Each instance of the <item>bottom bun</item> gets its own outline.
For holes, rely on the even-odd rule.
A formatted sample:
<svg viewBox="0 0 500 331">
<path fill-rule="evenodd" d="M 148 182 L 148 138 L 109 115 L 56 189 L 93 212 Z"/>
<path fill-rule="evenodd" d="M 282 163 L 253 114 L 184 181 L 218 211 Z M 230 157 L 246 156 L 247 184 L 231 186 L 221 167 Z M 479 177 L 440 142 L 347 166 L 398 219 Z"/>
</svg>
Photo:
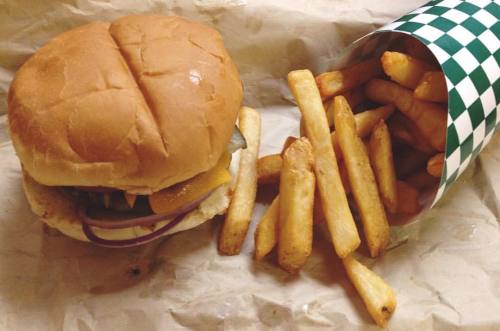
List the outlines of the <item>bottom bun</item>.
<svg viewBox="0 0 500 331">
<path fill-rule="evenodd" d="M 42 185 L 33 180 L 28 174 L 23 173 L 23 186 L 28 201 L 34 213 L 41 217 L 44 222 L 49 226 L 58 230 L 68 236 L 81 241 L 90 241 L 83 232 L 81 223 L 77 214 L 77 197 L 66 193 L 56 187 Z M 186 214 L 179 224 L 178 224 L 162 235 L 167 235 L 193 228 L 211 219 L 217 215 L 224 213 L 229 205 L 231 193 L 230 184 L 228 183 L 218 188 L 204 200 L 200 204 L 197 208 Z M 149 227 L 138 226 L 124 229 L 109 229 L 93 228 L 95 234 L 102 238 L 110 240 L 122 240 L 135 238 L 149 234 L 160 228 L 168 222 L 164 221 Z"/>
</svg>

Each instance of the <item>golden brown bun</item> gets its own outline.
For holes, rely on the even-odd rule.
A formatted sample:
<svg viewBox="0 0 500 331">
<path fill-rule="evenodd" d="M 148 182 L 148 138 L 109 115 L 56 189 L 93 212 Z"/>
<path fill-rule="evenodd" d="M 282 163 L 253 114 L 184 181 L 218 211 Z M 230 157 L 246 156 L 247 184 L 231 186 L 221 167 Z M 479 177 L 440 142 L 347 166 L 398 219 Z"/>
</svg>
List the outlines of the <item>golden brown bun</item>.
<svg viewBox="0 0 500 331">
<path fill-rule="evenodd" d="M 58 230 L 68 236 L 81 241 L 89 241 L 82 230 L 81 223 L 77 215 L 77 208 L 76 197 L 61 191 L 60 188 L 47 186 L 36 183 L 32 178 L 25 174 L 23 177 L 23 186 L 28 201 L 32 209 L 47 225 Z M 231 191 L 230 184 L 225 184 L 217 189 L 195 209 L 184 216 L 180 223 L 162 235 L 167 235 L 193 228 L 216 216 L 225 212 L 229 204 Z M 148 234 L 164 225 L 166 222 L 157 222 L 154 229 L 146 227 L 137 227 L 122 229 L 104 229 L 94 228 L 94 233 L 100 237 L 112 240 L 120 240 L 134 238 Z"/>
<path fill-rule="evenodd" d="M 177 17 L 157 16 L 126 16 L 111 23 L 95 22 L 66 32 L 53 39 L 30 58 L 17 72 L 9 92 L 9 121 L 13 143 L 25 170 L 39 183 L 51 186 L 106 186 L 143 194 L 150 193 L 187 179 L 214 166 L 227 146 L 242 101 L 242 87 L 238 72 L 224 47 L 220 34 L 212 28 Z"/>
</svg>

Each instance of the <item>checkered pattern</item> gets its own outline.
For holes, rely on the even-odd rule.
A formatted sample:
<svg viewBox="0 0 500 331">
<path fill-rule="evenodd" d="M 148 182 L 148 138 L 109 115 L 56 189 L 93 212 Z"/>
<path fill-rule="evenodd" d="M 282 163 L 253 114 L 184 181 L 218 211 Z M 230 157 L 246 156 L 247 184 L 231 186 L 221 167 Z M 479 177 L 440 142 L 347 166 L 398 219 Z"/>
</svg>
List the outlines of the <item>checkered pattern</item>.
<svg viewBox="0 0 500 331">
<path fill-rule="evenodd" d="M 384 31 L 396 31 L 415 36 L 432 51 L 441 65 L 445 75 L 449 94 L 448 111 L 448 123 L 445 167 L 438 192 L 435 198 L 434 204 L 465 169 L 473 158 L 485 147 L 500 125 L 500 3 L 489 0 L 435 0 L 377 31 L 376 35 Z"/>
</svg>

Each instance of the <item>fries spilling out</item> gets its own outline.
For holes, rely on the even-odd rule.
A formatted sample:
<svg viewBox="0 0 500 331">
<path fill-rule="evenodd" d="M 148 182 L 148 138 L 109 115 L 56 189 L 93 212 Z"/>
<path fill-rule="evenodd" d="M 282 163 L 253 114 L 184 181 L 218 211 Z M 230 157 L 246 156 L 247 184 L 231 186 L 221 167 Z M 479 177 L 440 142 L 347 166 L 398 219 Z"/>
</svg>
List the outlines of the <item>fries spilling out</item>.
<svg viewBox="0 0 500 331">
<path fill-rule="evenodd" d="M 390 243 L 390 223 L 410 218 L 421 211 L 429 194 L 436 191 L 444 169 L 447 116 L 447 92 L 445 79 L 429 51 L 421 45 L 407 39 L 397 51 L 385 51 L 380 58 L 372 58 L 350 66 L 314 76 L 309 70 L 298 70 L 288 73 L 288 83 L 301 114 L 300 137 L 287 137 L 280 153 L 264 156 L 256 160 L 258 140 L 246 139 L 250 149 L 242 157 L 235 194 L 222 230 L 219 247 L 224 254 L 238 254 L 246 232 L 255 196 L 254 185 L 275 185 L 280 191 L 259 221 L 255 234 L 255 259 L 262 260 L 275 249 L 278 265 L 286 271 L 295 274 L 306 264 L 313 247 L 313 228 L 324 223 L 336 254 L 341 259 L 348 276 L 375 322 L 382 327 L 386 325 L 396 306 L 396 294 L 384 280 L 358 261 L 355 257 L 362 241 L 366 242 L 367 254 L 373 258 L 382 255 Z M 258 123 L 249 111 L 247 121 Z M 246 135 L 243 117 L 242 132 Z"/>
</svg>

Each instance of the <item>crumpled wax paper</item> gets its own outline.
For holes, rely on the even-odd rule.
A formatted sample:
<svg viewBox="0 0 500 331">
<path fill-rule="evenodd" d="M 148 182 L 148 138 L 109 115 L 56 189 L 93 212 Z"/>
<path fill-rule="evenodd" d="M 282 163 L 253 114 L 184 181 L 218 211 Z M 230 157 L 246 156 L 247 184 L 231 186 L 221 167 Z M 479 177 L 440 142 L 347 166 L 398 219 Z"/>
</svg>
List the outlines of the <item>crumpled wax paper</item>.
<svg viewBox="0 0 500 331">
<path fill-rule="evenodd" d="M 220 256 L 215 248 L 221 216 L 197 228 L 141 247 L 117 250 L 101 248 L 69 239 L 47 228 L 32 214 L 22 192 L 20 166 L 8 137 L 6 116 L 0 116 L 0 330 L 174 330 L 267 329 L 288 330 L 311 329 L 348 330 L 377 330 L 335 256 L 331 245 L 319 235 L 315 238 L 313 254 L 299 276 L 291 276 L 278 268 L 273 257 L 258 263 L 252 259 L 252 226 L 241 255 L 232 257 Z M 180 15 L 215 26 L 219 30 L 242 75 L 245 87 L 245 104 L 259 109 L 263 117 L 261 156 L 278 151 L 285 137 L 298 134 L 299 112 L 289 100 L 285 77 L 289 70 L 301 68 L 317 69 L 340 54 L 342 49 L 361 36 L 421 5 L 426 1 L 317 0 L 313 1 L 258 0 L 126 1 L 108 0 L 52 1 L 4 0 L 0 5 L 0 113 L 6 113 L 6 95 L 13 72 L 39 47 L 56 34 L 93 20 L 111 20 L 125 14 L 149 12 Z M 389 325 L 389 330 L 500 330 L 500 232 L 499 228 L 500 158 L 500 141 L 498 134 L 435 208 L 420 216 L 418 221 L 392 230 L 401 240 L 381 258 L 362 260 L 391 284 L 397 293 L 398 307 Z M 253 217 L 258 220 L 264 210 L 264 198 L 260 197 Z"/>
</svg>

